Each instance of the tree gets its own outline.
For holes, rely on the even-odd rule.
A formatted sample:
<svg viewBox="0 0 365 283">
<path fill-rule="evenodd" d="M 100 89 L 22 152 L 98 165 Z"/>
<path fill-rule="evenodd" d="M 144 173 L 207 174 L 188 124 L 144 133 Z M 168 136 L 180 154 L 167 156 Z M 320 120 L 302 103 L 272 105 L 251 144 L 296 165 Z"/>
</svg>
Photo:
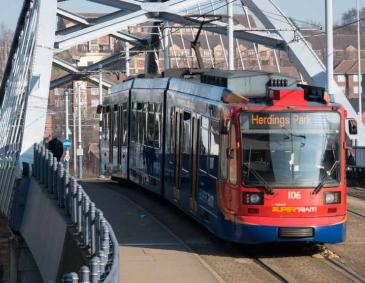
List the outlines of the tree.
<svg viewBox="0 0 365 283">
<path fill-rule="evenodd" d="M 350 25 L 345 27 L 346 30 L 350 30 L 352 31 L 356 30 L 357 26 L 356 24 L 357 18 L 357 9 L 354 8 L 346 12 L 342 15 L 342 20 L 341 24 L 344 25 Z M 365 26 L 365 8 L 362 8 L 360 11 L 360 22 L 361 28 L 364 28 Z"/>
<path fill-rule="evenodd" d="M 0 85 L 1 85 L 6 65 L 8 58 L 12 40 L 13 38 L 13 32 L 3 24 L 0 24 Z"/>
</svg>

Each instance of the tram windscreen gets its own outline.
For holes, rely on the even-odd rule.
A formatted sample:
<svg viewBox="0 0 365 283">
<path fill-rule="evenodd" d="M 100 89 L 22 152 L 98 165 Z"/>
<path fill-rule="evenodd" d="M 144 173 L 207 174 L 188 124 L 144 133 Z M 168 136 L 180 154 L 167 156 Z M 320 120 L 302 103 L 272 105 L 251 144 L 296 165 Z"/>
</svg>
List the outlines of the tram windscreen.
<svg viewBox="0 0 365 283">
<path fill-rule="evenodd" d="M 326 177 L 325 186 L 335 186 L 339 184 L 340 178 L 340 137 L 341 119 L 339 113 L 328 112 L 245 112 L 241 114 L 240 121 L 242 137 L 242 156 L 243 184 L 249 187 L 266 185 L 263 182 L 275 187 L 311 187 L 316 186 Z"/>
</svg>

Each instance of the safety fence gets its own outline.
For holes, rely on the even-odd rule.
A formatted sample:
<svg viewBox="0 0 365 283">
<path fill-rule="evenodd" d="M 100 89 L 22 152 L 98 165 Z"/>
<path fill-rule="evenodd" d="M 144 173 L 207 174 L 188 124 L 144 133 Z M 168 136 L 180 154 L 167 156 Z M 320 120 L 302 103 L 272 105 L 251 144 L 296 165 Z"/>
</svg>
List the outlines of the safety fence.
<svg viewBox="0 0 365 283">
<path fill-rule="evenodd" d="M 353 148 L 354 152 L 354 156 L 355 160 L 357 166 L 361 167 L 365 167 L 365 147 L 362 147 L 358 146 Z"/>
<path fill-rule="evenodd" d="M 119 282 L 119 246 L 111 226 L 104 217 L 102 211 L 96 208 L 94 203 L 90 199 L 82 187 L 75 178 L 70 176 L 64 165 L 56 159 L 50 151 L 40 144 L 34 144 L 34 160 L 33 175 L 46 189 L 49 194 L 56 200 L 59 207 L 64 210 L 65 214 L 69 219 L 77 233 L 76 239 L 81 249 L 86 251 L 89 262 L 89 266 L 82 266 L 78 273 L 75 272 L 64 274 L 62 279 L 64 283 L 68 282 L 76 283 Z"/>
</svg>

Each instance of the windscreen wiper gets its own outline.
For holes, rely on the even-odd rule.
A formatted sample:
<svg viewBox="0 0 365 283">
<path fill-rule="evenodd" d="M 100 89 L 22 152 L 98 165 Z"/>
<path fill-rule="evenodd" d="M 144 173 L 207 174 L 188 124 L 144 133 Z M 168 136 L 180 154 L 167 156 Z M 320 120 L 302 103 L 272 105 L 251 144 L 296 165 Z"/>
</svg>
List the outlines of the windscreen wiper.
<svg viewBox="0 0 365 283">
<path fill-rule="evenodd" d="M 313 194 L 318 194 L 325 184 L 334 171 L 337 167 L 339 163 L 338 159 L 336 162 L 335 160 L 335 162 L 331 168 L 329 172 L 327 172 L 327 176 L 325 176 L 322 180 L 316 187 L 313 192 Z"/>
<path fill-rule="evenodd" d="M 266 181 L 256 170 L 244 163 L 243 164 L 247 169 L 249 174 L 250 171 L 260 183 L 261 184 L 263 185 L 267 194 L 272 195 L 274 194 L 274 190 L 272 186 L 269 185 Z"/>
</svg>

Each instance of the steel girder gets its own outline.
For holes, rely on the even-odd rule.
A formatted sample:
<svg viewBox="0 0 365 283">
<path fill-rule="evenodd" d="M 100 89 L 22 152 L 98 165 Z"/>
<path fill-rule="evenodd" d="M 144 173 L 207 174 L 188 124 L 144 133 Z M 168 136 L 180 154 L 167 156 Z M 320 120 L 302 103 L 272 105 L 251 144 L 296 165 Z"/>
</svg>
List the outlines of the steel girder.
<svg viewBox="0 0 365 283">
<path fill-rule="evenodd" d="M 307 82 L 323 87 L 327 88 L 326 68 L 315 52 L 299 31 L 293 32 L 297 29 L 290 19 L 274 4 L 272 0 L 241 0 L 258 18 L 267 29 L 275 29 L 277 34 L 285 41 L 285 47 L 289 57 Z M 358 115 L 350 103 L 345 95 L 335 82 L 334 87 L 334 93 L 331 94 L 333 100 L 343 105 L 348 112 L 348 117 L 358 120 Z M 365 127 L 361 120 L 358 124 L 358 141 L 359 145 L 365 145 Z"/>
<path fill-rule="evenodd" d="M 52 89 L 59 86 L 63 85 L 71 81 L 72 81 L 76 74 L 81 74 L 86 71 L 81 71 L 77 68 L 71 64 L 63 60 L 56 58 L 53 59 L 53 64 L 66 71 L 72 74 L 68 75 L 67 75 L 60 78 L 59 79 L 52 82 L 50 88 Z M 90 76 L 88 76 L 88 79 L 94 83 L 99 85 L 99 78 Z M 102 82 L 104 88 L 105 88 L 109 89 L 112 85 L 112 83 L 108 82 L 104 79 Z M 88 70 L 90 71 L 94 71 L 94 70 Z M 55 82 L 57 81 L 58 83 Z"/>
<path fill-rule="evenodd" d="M 269 33 L 254 31 L 234 30 L 234 38 L 249 41 L 264 45 L 273 48 L 278 49 L 285 50 L 285 41 L 279 38 L 279 36 L 269 34 Z M 163 12 L 159 14 L 159 18 L 186 26 L 198 26 L 203 22 L 197 19 L 184 17 L 176 14 Z M 219 21 L 213 21 L 207 25 L 202 27 L 202 29 L 210 32 L 223 35 L 227 35 L 227 24 Z"/>
<path fill-rule="evenodd" d="M 32 163 L 33 157 L 33 147 L 34 143 L 38 143 L 43 140 L 48 104 L 49 88 L 50 84 L 53 56 L 53 51 L 56 27 L 57 0 L 38 0 L 40 5 L 36 32 L 34 35 L 34 52 L 32 56 L 33 62 L 30 71 L 30 84 L 24 124 L 24 130 L 21 153 L 23 161 Z"/>
<path fill-rule="evenodd" d="M 116 17 L 120 17 L 128 14 L 124 11 L 120 11 L 100 17 L 95 19 L 89 20 L 86 18 L 70 12 L 63 9 L 58 9 L 57 14 L 61 17 L 69 20 L 78 24 L 73 26 L 56 32 L 56 36 L 63 36 L 74 33 L 80 31 L 87 26 L 90 26 L 98 24 Z M 137 37 L 122 31 L 117 31 L 110 34 L 112 36 L 118 39 L 129 43 L 135 46 L 146 46 L 149 42 L 145 39 Z"/>
<path fill-rule="evenodd" d="M 12 190 L 16 178 L 21 178 L 20 166 L 21 162 L 33 163 L 33 145 L 43 140 L 48 101 L 48 97 L 51 74 L 51 67 L 56 26 L 56 20 L 57 0 L 26 0 L 18 24 L 16 33 L 7 67 L 3 83 L 2 94 L 3 99 L 0 112 L 0 209 L 3 214 L 8 215 L 10 205 L 12 197 Z M 50 24 L 49 19 L 53 20 Z"/>
<path fill-rule="evenodd" d="M 147 43 L 141 39 L 131 38 L 124 33 L 118 32 L 122 29 L 131 26 L 140 24 L 150 20 L 160 20 L 162 19 L 186 25 L 199 25 L 201 21 L 194 19 L 187 19 L 181 16 L 179 12 L 196 6 L 197 4 L 206 2 L 208 0 L 172 0 L 162 3 L 151 3 L 135 1 L 117 0 L 88 0 L 90 1 L 122 9 L 125 9 L 99 18 L 90 26 L 84 27 L 81 25 L 84 19 L 80 18 L 80 25 L 75 26 L 58 32 L 55 44 L 56 48 L 62 50 L 78 44 L 84 42 L 106 35 L 111 35 L 135 45 L 143 46 Z M 236 38 L 254 42 L 278 49 L 283 49 L 283 40 L 277 36 L 262 32 L 235 30 L 235 36 Z M 219 21 L 215 21 L 208 27 L 203 27 L 205 30 L 220 34 L 226 34 L 226 23 Z M 65 17 L 78 19 L 71 14 L 66 14 L 62 10 Z M 127 13 L 123 10 L 129 10 L 134 11 L 131 13 Z"/>
</svg>

